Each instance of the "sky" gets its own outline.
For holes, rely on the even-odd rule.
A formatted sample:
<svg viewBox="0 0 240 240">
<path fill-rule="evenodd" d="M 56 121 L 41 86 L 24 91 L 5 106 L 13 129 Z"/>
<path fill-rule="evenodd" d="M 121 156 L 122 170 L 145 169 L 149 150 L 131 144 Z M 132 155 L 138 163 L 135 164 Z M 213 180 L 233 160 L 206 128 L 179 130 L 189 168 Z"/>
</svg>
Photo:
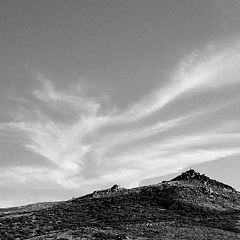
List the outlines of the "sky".
<svg viewBox="0 0 240 240">
<path fill-rule="evenodd" d="M 0 207 L 18 206 L 35 202 L 65 200 L 83 195 L 96 190 L 110 187 L 115 184 L 128 188 L 151 184 L 179 174 L 190 167 L 240 190 L 239 176 L 240 164 L 240 94 L 240 2 L 236 0 L 102 0 L 95 1 L 79 0 L 26 0 L 18 1 L 1 0 L 0 7 Z"/>
</svg>

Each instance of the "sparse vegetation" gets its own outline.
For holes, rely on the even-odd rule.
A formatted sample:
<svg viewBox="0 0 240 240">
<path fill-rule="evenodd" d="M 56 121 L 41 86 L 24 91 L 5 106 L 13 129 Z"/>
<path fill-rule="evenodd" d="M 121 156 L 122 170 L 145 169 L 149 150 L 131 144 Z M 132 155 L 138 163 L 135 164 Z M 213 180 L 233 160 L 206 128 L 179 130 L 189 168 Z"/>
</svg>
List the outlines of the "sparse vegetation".
<svg viewBox="0 0 240 240">
<path fill-rule="evenodd" d="M 230 239 L 240 239 L 240 194 L 231 187 L 211 179 L 205 176 L 191 170 L 170 181 L 159 184 L 132 189 L 121 189 L 117 185 L 113 188 L 101 191 L 96 191 L 92 194 L 77 198 L 64 202 L 33 205 L 19 208 L 3 209 L 0 212 L 0 239 L 30 239 L 34 240 L 47 239 L 127 239 Z M 206 184 L 203 178 L 208 179 Z M 209 187 L 213 191 L 207 191 Z"/>
</svg>

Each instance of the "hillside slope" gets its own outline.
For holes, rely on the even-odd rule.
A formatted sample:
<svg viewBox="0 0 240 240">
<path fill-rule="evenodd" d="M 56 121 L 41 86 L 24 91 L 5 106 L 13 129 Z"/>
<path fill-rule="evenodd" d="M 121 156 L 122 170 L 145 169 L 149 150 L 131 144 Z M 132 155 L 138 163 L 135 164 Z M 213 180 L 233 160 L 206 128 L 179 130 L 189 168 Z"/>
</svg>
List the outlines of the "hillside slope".
<svg viewBox="0 0 240 240">
<path fill-rule="evenodd" d="M 56 203 L 48 203 L 28 206 L 19 208 L 5 209 L 0 209 L 0 239 L 33 239 L 31 240 L 47 239 L 143 239 L 240 239 L 240 193 L 230 186 L 211 179 L 192 170 L 190 170 L 169 181 L 165 181 L 155 185 L 146 186 L 130 189 L 123 189 L 116 186 L 109 189 L 94 192 L 85 196 L 67 201 Z"/>
</svg>

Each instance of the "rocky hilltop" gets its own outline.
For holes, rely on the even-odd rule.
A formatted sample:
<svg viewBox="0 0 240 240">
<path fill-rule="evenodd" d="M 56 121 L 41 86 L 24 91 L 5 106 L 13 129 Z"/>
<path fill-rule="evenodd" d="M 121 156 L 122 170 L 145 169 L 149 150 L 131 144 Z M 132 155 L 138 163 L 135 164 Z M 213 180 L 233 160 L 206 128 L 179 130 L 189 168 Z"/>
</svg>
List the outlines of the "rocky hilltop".
<svg viewBox="0 0 240 240">
<path fill-rule="evenodd" d="M 212 179 L 191 169 L 169 181 L 164 181 L 158 184 L 129 189 L 122 188 L 117 185 L 105 190 L 96 191 L 85 196 L 62 202 L 35 204 L 17 208 L 0 209 L 0 239 L 4 240 L 11 239 L 30 239 L 34 240 L 47 239 L 71 240 L 80 239 L 136 239 L 140 240 L 151 239 L 240 239 L 240 193 L 230 186 Z"/>
</svg>

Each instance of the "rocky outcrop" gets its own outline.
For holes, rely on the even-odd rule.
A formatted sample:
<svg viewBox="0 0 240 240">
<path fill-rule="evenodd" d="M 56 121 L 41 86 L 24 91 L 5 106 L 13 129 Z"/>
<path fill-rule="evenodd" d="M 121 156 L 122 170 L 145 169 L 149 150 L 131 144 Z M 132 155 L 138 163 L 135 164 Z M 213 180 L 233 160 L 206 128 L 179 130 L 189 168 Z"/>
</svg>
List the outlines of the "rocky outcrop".
<svg viewBox="0 0 240 240">
<path fill-rule="evenodd" d="M 95 198 L 103 197 L 108 196 L 110 196 L 115 193 L 119 191 L 124 190 L 124 188 L 122 188 L 118 185 L 116 184 L 114 185 L 110 188 L 102 190 L 96 191 L 93 192 L 91 196 Z"/>
<path fill-rule="evenodd" d="M 195 180 L 202 184 L 206 186 L 212 186 L 219 187 L 225 190 L 236 191 L 234 188 L 228 185 L 217 181 L 210 178 L 206 176 L 204 175 L 206 174 L 201 174 L 192 169 L 189 170 L 174 178 L 170 181 L 191 181 Z"/>
</svg>

